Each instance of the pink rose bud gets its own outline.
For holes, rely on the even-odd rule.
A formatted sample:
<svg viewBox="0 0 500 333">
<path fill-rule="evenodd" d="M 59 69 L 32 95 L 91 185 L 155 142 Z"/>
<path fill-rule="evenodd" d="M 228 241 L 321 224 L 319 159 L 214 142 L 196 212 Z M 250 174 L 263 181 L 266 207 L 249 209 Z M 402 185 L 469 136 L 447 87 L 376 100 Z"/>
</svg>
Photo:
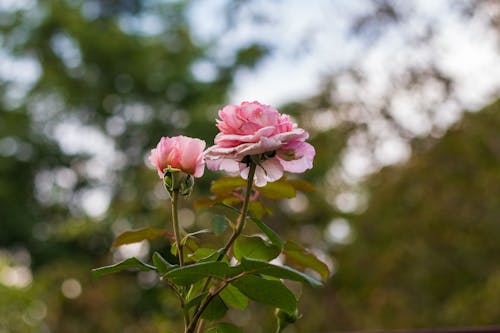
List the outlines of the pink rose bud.
<svg viewBox="0 0 500 333">
<path fill-rule="evenodd" d="M 257 102 L 244 102 L 239 105 L 228 105 L 219 111 L 218 115 L 217 126 L 220 131 L 215 138 L 215 145 L 207 149 L 205 156 L 208 168 L 212 170 L 221 170 L 231 173 L 238 173 L 246 180 L 249 170 L 247 156 L 255 156 L 260 162 L 255 174 L 255 184 L 262 187 L 268 182 L 272 182 L 281 178 L 284 172 L 301 173 L 312 167 L 315 150 L 313 146 L 305 142 L 309 135 L 305 130 L 298 128 L 297 124 L 293 123 L 288 115 L 281 114 L 275 109 L 268 105 L 264 105 Z"/>
<path fill-rule="evenodd" d="M 178 169 L 194 177 L 198 178 L 202 176 L 204 172 L 205 162 L 203 156 L 203 151 L 206 145 L 204 141 L 199 139 L 182 136 L 170 137 L 162 137 L 156 148 L 151 150 L 149 160 L 153 166 L 157 169 L 159 176 L 163 179 L 165 170 L 169 168 Z"/>
</svg>

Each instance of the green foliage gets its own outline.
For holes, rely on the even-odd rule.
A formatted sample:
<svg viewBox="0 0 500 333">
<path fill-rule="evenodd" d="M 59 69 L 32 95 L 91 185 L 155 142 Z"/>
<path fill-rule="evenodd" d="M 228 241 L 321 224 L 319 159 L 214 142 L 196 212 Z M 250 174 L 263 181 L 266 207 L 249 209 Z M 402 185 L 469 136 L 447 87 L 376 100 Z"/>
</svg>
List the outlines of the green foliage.
<svg viewBox="0 0 500 333">
<path fill-rule="evenodd" d="M 249 298 L 260 303 L 270 305 L 274 307 L 279 308 L 291 313 L 295 311 L 297 305 L 297 301 L 293 293 L 278 280 L 269 280 L 252 275 L 245 276 L 232 282 L 233 285 Z"/>
<path fill-rule="evenodd" d="M 210 288 L 225 279 L 233 278 L 237 270 L 199 272 L 196 265 L 207 263 L 211 268 L 221 252 L 213 234 L 224 236 L 230 221 L 214 220 L 211 233 L 188 233 L 182 241 L 187 271 L 180 271 L 176 261 L 177 245 L 164 242 L 172 236 L 163 230 L 165 223 L 164 199 L 155 186 L 160 181 L 143 162 L 144 154 L 151 149 L 161 136 L 188 135 L 211 141 L 217 128 L 206 122 L 225 101 L 234 73 L 243 66 L 253 66 L 269 51 L 264 47 L 252 44 L 234 52 L 234 60 L 221 64 L 211 60 L 212 50 L 196 41 L 190 32 L 186 4 L 169 2 L 103 1 L 88 2 L 77 0 L 48 2 L 34 1 L 31 8 L 2 12 L 0 16 L 14 18 L 0 22 L 0 35 L 3 51 L 11 56 L 32 59 L 40 69 L 40 76 L 21 99 L 13 100 L 14 83 L 0 81 L 0 142 L 16 148 L 14 153 L 0 156 L 0 210 L 2 214 L 1 251 L 15 251 L 19 247 L 29 253 L 27 267 L 33 272 L 31 290 L 1 289 L 0 308 L 16 309 L 6 315 L 19 323 L 29 322 L 25 309 L 31 309 L 32 304 L 24 299 L 42 300 L 49 313 L 32 327 L 24 323 L 17 331 L 29 332 L 34 326 L 54 332 L 91 331 L 114 332 L 127 330 L 134 332 L 178 331 L 184 313 L 173 306 L 176 295 L 153 287 L 164 284 L 153 279 L 155 273 L 170 280 L 181 295 L 188 291 L 174 283 L 200 280 L 187 299 L 191 315 L 208 294 L 200 290 L 207 277 L 212 277 Z M 98 262 L 110 262 L 111 255 L 126 253 L 126 245 L 143 241 L 152 251 L 152 265 L 133 257 L 116 264 L 95 269 L 93 276 L 112 275 L 96 283 L 80 278 L 82 294 L 73 300 L 61 294 L 61 284 L 76 271 L 86 272 Z M 230 284 L 221 291 L 218 308 L 207 307 L 213 319 L 221 315 L 223 307 L 246 308 L 249 299 Z M 228 196 L 220 201 L 237 206 L 242 200 L 231 196 L 244 182 L 239 179 L 227 180 L 234 185 L 214 184 L 214 193 Z M 163 25 L 158 33 L 145 33 L 126 20 L 155 16 Z M 200 62 L 211 63 L 217 76 L 209 82 L 199 81 L 193 74 L 193 68 Z M 109 206 L 105 215 L 91 210 L 85 202 L 95 190 L 104 190 L 103 207 Z M 251 214 L 261 217 L 270 212 L 267 203 L 254 201 L 250 205 Z M 196 183 L 195 199 L 208 191 L 212 175 Z M 279 243 L 272 230 L 261 224 L 274 247 Z M 114 273 L 129 269 L 142 271 L 136 276 Z M 113 241 L 115 234 L 127 228 L 135 229 L 121 234 Z M 224 256 L 218 264 L 227 265 L 228 257 Z M 133 281 L 140 281 L 137 287 L 129 288 Z"/>
<path fill-rule="evenodd" d="M 283 242 L 277 233 L 264 223 L 258 219 L 250 216 L 249 219 L 256 224 L 261 231 L 267 236 L 272 244 L 276 247 L 282 249 L 283 247 Z M 219 203 L 220 206 L 227 208 L 232 211 L 237 213 L 241 212 L 239 210 L 229 205 L 227 205 L 223 203 Z"/>
<path fill-rule="evenodd" d="M 317 272 L 325 282 L 329 278 L 330 274 L 329 268 L 325 263 L 321 261 L 313 254 L 299 244 L 290 241 L 286 241 L 283 252 L 285 256 L 287 262 L 291 265 L 299 269 L 304 269 L 308 268 L 313 270 Z"/>
<path fill-rule="evenodd" d="M 0 163 L 1 250 L 22 258 L 16 251 L 25 249 L 30 255 L 17 267 L 28 268 L 33 277 L 29 288 L 0 285 L 0 331 L 33 332 L 44 330 L 55 332 L 180 332 L 183 313 L 174 305 L 176 295 L 147 284 L 129 288 L 156 269 L 162 275 L 173 270 L 176 245 L 165 245 L 150 235 L 145 237 L 153 253 L 153 266 L 134 260 L 97 269 L 97 276 L 127 269 L 144 270 L 139 276 L 117 273 L 95 283 L 85 278 L 96 262 L 110 262 L 109 248 L 117 229 L 164 228 L 166 210 L 155 186 L 159 180 L 143 163 L 143 156 L 162 136 L 182 133 L 212 141 L 216 128 L 206 120 L 214 117 L 216 111 L 227 99 L 227 91 L 239 66 L 253 66 L 269 50 L 259 45 L 245 47 L 226 63 L 218 64 L 211 61 L 211 50 L 198 43 L 190 31 L 184 2 L 98 1 L 35 1 L 29 10 L 2 11 L 0 29 L 2 51 L 11 56 L 32 59 L 40 69 L 40 76 L 21 99 L 13 98 L 16 82 L 0 81 L 0 140 L 3 148 Z M 469 115 L 442 139 L 422 139 L 413 146 L 415 155 L 406 166 L 388 168 L 368 181 L 371 205 L 359 217 L 338 211 L 326 201 L 325 175 L 337 165 L 350 133 L 357 129 L 351 122 L 323 132 L 312 132 L 311 139 L 317 153 L 313 169 L 305 176 L 318 187 L 301 214 L 291 214 L 270 198 L 289 198 L 292 191 L 313 192 L 311 185 L 298 179 L 286 180 L 283 190 L 265 189 L 249 207 L 253 216 L 247 226 L 253 232 L 262 232 L 274 246 L 281 249 L 288 265 L 300 270 L 313 269 L 326 281 L 330 273 L 326 265 L 303 247 L 290 242 L 284 243 L 274 230 L 280 231 L 284 239 L 298 239 L 304 235 L 315 235 L 305 243 L 322 249 L 325 245 L 321 228 L 337 215 L 347 218 L 356 235 L 351 246 L 331 246 L 337 272 L 329 289 L 303 291 L 305 319 L 294 329 L 299 332 L 375 328 L 401 328 L 461 325 L 465 326 L 497 324 L 499 315 L 498 225 L 499 208 L 498 137 L 500 107 L 499 102 L 478 113 Z M 208 243 L 200 247 L 195 236 L 185 239 L 185 259 L 188 264 L 216 261 L 220 244 L 204 233 Z M 316 99 L 280 109 L 310 123 L 315 109 L 333 108 L 330 89 Z M 79 143 L 90 142 L 89 132 L 112 142 L 113 150 L 102 155 L 67 144 L 67 135 L 55 136 L 69 124 Z M 157 34 L 124 30 L 123 20 L 131 16 L 138 18 L 156 14 L 166 26 Z M 89 214 L 82 203 L 89 190 L 104 188 L 111 196 L 107 216 Z M 242 201 L 229 195 L 243 185 L 238 177 L 234 185 L 216 187 L 209 205 L 219 202 L 239 207 Z M 247 297 L 231 283 L 219 293 L 222 301 L 228 307 L 242 308 Z M 218 74 L 212 82 L 200 82 L 193 76 L 192 67 L 200 61 L 212 64 Z M 70 300 L 60 292 L 63 281 L 76 277 L 82 285 L 82 295 Z M 192 312 L 209 293 L 200 291 L 206 279 L 202 277 L 187 305 Z M 61 55 L 62 48 L 54 46 L 59 39 L 70 43 L 78 55 L 68 64 Z M 250 259 L 243 258 L 240 267 L 221 275 L 213 274 L 212 286 L 247 269 L 241 266 Z M 266 280 L 261 275 L 284 277 L 273 268 L 254 272 L 244 278 Z M 211 174 L 196 184 L 195 198 L 209 192 Z M 251 314 L 246 328 L 266 325 L 258 311 Z M 259 219 L 271 210 L 274 214 L 264 223 Z M 195 226 L 208 227 L 211 221 L 197 221 Z M 95 8 L 94 17 L 86 16 L 91 7 Z M 222 233 L 222 223 L 211 230 Z"/>
<path fill-rule="evenodd" d="M 184 306 L 185 310 L 190 310 L 192 307 L 197 306 L 205 299 L 208 294 L 208 290 L 197 295 L 188 301 Z"/>
<path fill-rule="evenodd" d="M 164 278 L 169 280 L 176 284 L 185 285 L 192 284 L 204 278 L 211 277 L 215 277 L 221 279 L 223 279 L 230 274 L 229 273 L 230 269 L 228 265 L 223 262 L 214 261 L 210 262 L 201 262 L 186 266 L 176 268 L 170 271 L 164 275 Z"/>
<path fill-rule="evenodd" d="M 220 215 L 215 215 L 211 222 L 211 228 L 214 233 L 219 236 L 220 235 L 226 230 L 228 226 L 225 217 Z"/>
<path fill-rule="evenodd" d="M 280 309 L 275 310 L 275 314 L 277 321 L 277 332 L 282 332 L 285 328 L 291 324 L 295 323 L 300 316 L 299 315 L 298 310 L 297 310 L 293 313 L 288 313 Z"/>
<path fill-rule="evenodd" d="M 289 179 L 285 181 L 287 182 L 286 183 L 293 187 L 296 190 L 304 192 L 315 192 L 316 190 L 314 186 L 310 183 L 302 179 Z"/>
<path fill-rule="evenodd" d="M 184 249 L 184 259 L 185 261 L 189 261 L 194 254 L 195 254 L 199 247 L 198 243 L 193 236 L 197 234 L 201 234 L 211 232 L 207 229 L 203 229 L 205 230 L 201 230 L 197 233 L 191 234 L 186 235 L 182 240 L 181 242 Z M 174 241 L 171 245 L 171 254 L 175 256 L 177 256 L 177 245 Z"/>
<path fill-rule="evenodd" d="M 228 310 L 228 308 L 220 296 L 216 296 L 208 306 L 202 315 L 202 318 L 207 320 L 212 321 L 222 318 L 226 313 Z"/>
<path fill-rule="evenodd" d="M 240 177 L 222 177 L 212 182 L 211 187 L 210 185 L 210 190 L 213 194 L 221 196 L 225 196 L 230 194 L 234 191 L 243 188 L 246 184 L 245 180 Z"/>
<path fill-rule="evenodd" d="M 257 236 L 242 236 L 236 240 L 233 251 L 235 258 L 241 261 L 243 257 L 245 257 L 267 261 L 275 258 L 281 253 L 281 249 L 268 242 Z"/>
<path fill-rule="evenodd" d="M 171 238 L 173 236 L 169 232 L 151 227 L 147 227 L 142 229 L 125 231 L 125 232 L 118 236 L 112 244 L 112 247 L 117 247 L 122 245 L 140 242 L 146 240 L 153 240 L 160 237 L 167 237 Z"/>
<path fill-rule="evenodd" d="M 283 249 L 283 242 L 278 234 L 268 226 L 264 223 L 258 219 L 250 216 L 250 220 L 257 225 L 257 226 L 268 238 L 272 245 L 281 250 Z"/>
<path fill-rule="evenodd" d="M 296 194 L 295 188 L 285 180 L 281 178 L 281 180 L 275 182 L 271 182 L 260 188 L 259 187 L 259 192 L 263 195 L 271 199 L 277 200 L 278 199 L 282 199 L 295 198 Z"/>
<path fill-rule="evenodd" d="M 221 291 L 220 296 L 226 305 L 230 307 L 242 310 L 246 309 L 248 305 L 248 298 L 237 289 L 233 285 L 229 284 Z"/>
<path fill-rule="evenodd" d="M 242 330 L 235 326 L 231 324 L 227 323 L 218 323 L 216 326 L 211 328 L 206 331 L 206 333 L 242 333 Z"/>
<path fill-rule="evenodd" d="M 274 277 L 276 278 L 293 280 L 301 282 L 308 283 L 312 286 L 322 286 L 321 282 L 305 274 L 290 267 L 271 264 L 265 261 L 251 259 L 249 258 L 243 258 L 240 265 L 236 267 L 240 271 L 245 272 L 249 272 L 252 274 L 261 274 Z"/>
<path fill-rule="evenodd" d="M 253 194 L 249 209 L 251 213 L 254 217 L 261 218 L 265 215 L 271 215 L 272 212 L 262 199 L 278 200 L 294 198 L 297 191 L 310 192 L 314 192 L 314 187 L 307 181 L 295 179 L 289 180 L 284 177 L 277 181 L 268 183 L 264 186 L 257 189 L 253 188 Z M 241 203 L 243 197 L 242 193 L 245 183 L 241 177 L 223 177 L 211 182 L 210 190 L 213 195 L 211 198 L 200 199 L 196 201 L 197 208 L 204 208 L 213 206 L 219 204 L 231 206 L 235 206 Z"/>
<path fill-rule="evenodd" d="M 137 269 L 143 271 L 147 271 L 151 270 L 156 271 L 156 267 L 148 264 L 144 263 L 136 258 L 128 258 L 116 264 L 111 265 L 98 268 L 92 270 L 92 273 L 95 278 L 114 273 L 130 269 Z"/>
<path fill-rule="evenodd" d="M 496 236 L 500 231 L 500 187 L 498 131 L 500 127 L 500 101 L 479 112 L 468 114 L 442 138 L 423 140 L 415 145 L 415 155 L 404 165 L 386 168 L 370 180 L 371 201 L 368 209 L 362 214 L 352 218 L 352 225 L 356 227 L 356 240 L 337 256 L 339 270 L 336 278 L 338 294 L 346 313 L 364 313 L 362 317 L 349 316 L 348 320 L 355 320 L 357 327 L 407 327 L 495 325 L 499 319 L 497 291 L 498 281 L 500 244 Z"/>
<path fill-rule="evenodd" d="M 166 273 L 177 266 L 171 263 L 170 263 L 165 259 L 157 252 L 156 251 L 153 253 L 152 260 L 154 265 L 159 273 L 162 274 Z"/>
<path fill-rule="evenodd" d="M 188 255 L 188 257 L 196 262 L 200 262 L 213 261 L 217 258 L 220 252 L 218 250 L 207 248 L 199 248 L 193 253 Z"/>
</svg>

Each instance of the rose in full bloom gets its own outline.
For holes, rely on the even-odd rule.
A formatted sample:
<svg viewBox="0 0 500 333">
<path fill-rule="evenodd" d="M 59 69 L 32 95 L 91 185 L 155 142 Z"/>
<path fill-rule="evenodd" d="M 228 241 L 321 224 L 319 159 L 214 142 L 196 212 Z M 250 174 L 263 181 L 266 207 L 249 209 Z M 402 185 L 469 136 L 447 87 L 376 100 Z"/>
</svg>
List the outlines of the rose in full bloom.
<svg viewBox="0 0 500 333">
<path fill-rule="evenodd" d="M 177 136 L 175 137 L 162 137 L 156 148 L 152 149 L 149 157 L 149 161 L 157 170 L 160 177 L 164 178 L 164 171 L 169 168 L 178 169 L 197 178 L 203 176 L 205 164 L 203 156 L 203 152 L 205 148 L 205 141 L 199 139 L 182 136 Z"/>
<path fill-rule="evenodd" d="M 305 142 L 309 135 L 305 130 L 298 128 L 297 124 L 293 123 L 288 115 L 281 114 L 273 107 L 256 102 L 244 102 L 239 105 L 227 105 L 218 112 L 217 126 L 220 131 L 215 138 L 215 145 L 207 149 L 205 156 L 208 168 L 212 170 L 221 170 L 231 173 L 239 173 L 244 179 L 248 178 L 250 158 L 259 162 L 256 171 L 254 180 L 257 186 L 263 186 L 268 182 L 272 182 L 282 178 L 284 171 L 299 173 L 311 168 L 315 152 L 313 146 Z"/>
</svg>

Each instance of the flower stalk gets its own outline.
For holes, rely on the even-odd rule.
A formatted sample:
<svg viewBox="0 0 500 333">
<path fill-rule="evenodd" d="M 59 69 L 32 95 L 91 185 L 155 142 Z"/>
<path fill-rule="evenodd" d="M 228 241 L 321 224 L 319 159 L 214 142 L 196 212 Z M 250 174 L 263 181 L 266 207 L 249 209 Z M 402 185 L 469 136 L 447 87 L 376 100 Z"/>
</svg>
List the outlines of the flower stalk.
<svg viewBox="0 0 500 333">
<path fill-rule="evenodd" d="M 170 192 L 171 196 L 171 204 L 172 222 L 175 240 L 177 248 L 177 252 L 180 266 L 184 266 L 183 247 L 181 240 L 180 229 L 178 217 L 178 205 L 179 191 L 175 190 Z"/>
<path fill-rule="evenodd" d="M 281 178 L 284 172 L 300 173 L 311 168 L 315 152 L 314 147 L 305 141 L 310 135 L 296 125 L 288 115 L 282 114 L 270 106 L 255 102 L 244 102 L 239 105 L 228 105 L 219 111 L 216 125 L 220 131 L 214 139 L 215 145 L 205 150 L 205 142 L 199 139 L 182 136 L 170 137 L 162 137 L 156 147 L 152 149 L 149 158 L 151 165 L 155 167 L 170 197 L 172 226 L 179 265 L 170 264 L 158 254 L 153 255 L 154 268 L 133 258 L 139 267 L 158 271 L 178 296 L 184 317 L 184 333 L 200 333 L 204 328 L 202 317 L 208 308 L 214 306 L 215 311 L 224 310 L 221 306 L 213 302 L 228 285 L 238 279 L 250 275 L 241 285 L 235 283 L 235 287 L 245 289 L 246 283 L 256 290 L 262 285 L 277 296 L 270 300 L 265 297 L 246 295 L 251 299 L 277 307 L 278 327 L 276 332 L 280 332 L 289 324 L 297 319 L 296 299 L 292 292 L 279 282 L 260 276 L 259 270 L 250 269 L 241 263 L 236 269 L 244 270 L 235 276 L 224 271 L 216 273 L 220 267 L 233 269 L 220 262 L 231 257 L 234 245 L 244 230 L 252 198 L 253 186 L 262 187 Z M 235 193 L 235 197 L 243 203 L 234 224 L 230 223 L 232 231 L 224 246 L 205 260 L 192 258 L 185 264 L 183 231 L 180 226 L 178 211 L 179 196 L 188 196 L 192 193 L 195 179 L 203 176 L 205 165 L 211 170 L 220 170 L 238 174 L 247 181 L 243 193 Z M 291 280 L 306 281 L 314 285 L 320 284 L 304 276 L 290 268 Z M 264 240 L 261 245 L 245 245 L 250 248 L 254 246 L 269 247 Z M 283 278 L 278 269 L 273 276 L 279 278 Z M 198 284 L 204 277 L 204 283 L 200 290 Z M 262 229 L 267 234 L 266 230 L 272 234 L 272 230 Z M 216 327 L 228 325 L 220 323 Z M 214 227 L 214 233 L 220 234 Z"/>
<path fill-rule="evenodd" d="M 245 195 L 241 212 L 238 218 L 236 226 L 230 239 L 219 255 L 216 261 L 221 261 L 231 248 L 235 241 L 239 236 L 244 228 L 249 206 L 251 193 L 253 184 L 253 180 L 255 173 L 257 165 L 252 161 L 249 166 L 249 172 L 247 181 L 247 185 Z"/>
</svg>

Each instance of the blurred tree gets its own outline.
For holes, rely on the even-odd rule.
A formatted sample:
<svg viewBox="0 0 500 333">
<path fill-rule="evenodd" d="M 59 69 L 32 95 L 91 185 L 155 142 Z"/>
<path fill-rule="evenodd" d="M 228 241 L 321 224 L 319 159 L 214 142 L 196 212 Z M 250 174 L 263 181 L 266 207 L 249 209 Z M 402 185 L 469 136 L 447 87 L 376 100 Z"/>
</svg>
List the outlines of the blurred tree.
<svg viewBox="0 0 500 333">
<path fill-rule="evenodd" d="M 113 0 L 109 1 L 24 1 L 12 7 L 0 7 L 0 39 L 4 64 L 12 66 L 0 84 L 0 209 L 2 217 L 2 231 L 0 235 L 2 280 L 0 284 L 0 332 L 87 332 L 91 331 L 106 332 L 156 332 L 161 329 L 175 328 L 178 311 L 163 294 L 148 290 L 158 282 L 147 275 L 138 275 L 139 284 L 147 291 L 141 292 L 131 280 L 135 275 L 105 279 L 90 285 L 88 277 L 90 268 L 110 262 L 109 247 L 114 233 L 147 225 L 164 226 L 166 211 L 161 205 L 165 198 L 155 173 L 145 167 L 144 157 L 161 136 L 182 134 L 204 138 L 210 143 L 216 128 L 212 125 L 216 110 L 224 101 L 235 70 L 241 66 L 253 66 L 265 53 L 265 48 L 257 45 L 234 51 L 237 56 L 223 64 L 214 62 L 209 55 L 209 45 L 194 43 L 186 16 L 190 4 L 179 2 Z M 30 312 L 30 304 L 35 304 L 35 314 Z"/>
<path fill-rule="evenodd" d="M 498 260 L 500 245 L 498 241 L 500 208 L 500 147 L 498 137 L 500 122 L 500 100 L 478 112 L 467 115 L 441 139 L 424 139 L 415 144 L 416 154 L 404 165 L 385 168 L 367 182 L 371 200 L 367 210 L 349 220 L 355 232 L 355 240 L 337 254 L 338 272 L 333 281 L 337 301 L 344 311 L 336 316 L 339 328 L 359 329 L 491 325 L 498 324 L 500 317 L 498 295 L 500 266 Z"/>
<path fill-rule="evenodd" d="M 179 313 L 167 290 L 158 291 L 156 277 L 145 274 L 124 274 L 90 282 L 89 269 L 110 262 L 126 250 L 108 251 L 114 235 L 126 229 L 165 224 L 165 195 L 153 171 L 145 168 L 144 157 L 161 136 L 183 134 L 200 137 L 210 144 L 216 129 L 213 125 L 216 110 L 225 102 L 235 74 L 241 68 L 256 66 L 270 51 L 262 41 L 236 48 L 222 61 L 209 52 L 220 45 L 196 41 L 186 18 L 191 2 L 115 0 L 61 0 L 53 1 L 19 1 L 10 8 L 0 7 L 2 78 L 0 82 L 0 206 L 2 229 L 0 233 L 0 332 L 160 332 L 177 330 Z M 491 323 L 498 319 L 497 302 L 491 297 L 499 288 L 498 270 L 493 262 L 498 252 L 493 241 L 496 191 L 494 124 L 499 120 L 491 111 L 465 117 L 462 131 L 450 134 L 441 142 L 421 138 L 429 135 L 442 136 L 445 130 L 431 122 L 431 129 L 423 134 L 416 133 L 392 113 L 394 96 L 404 95 L 422 103 L 417 109 L 428 119 L 434 120 L 441 101 L 455 101 L 454 81 L 431 61 L 421 66 L 408 67 L 388 74 L 389 89 L 369 102 L 365 93 L 371 79 L 354 63 L 331 76 L 316 97 L 285 106 L 280 110 L 291 114 L 311 133 L 311 141 L 318 150 L 314 169 L 305 175 L 319 189 L 314 194 L 271 205 L 276 213 L 266 221 L 292 239 L 299 239 L 321 253 L 334 254 L 337 273 L 327 291 L 304 290 L 302 309 L 305 317 L 287 330 L 305 332 L 337 329 Z M 371 179 L 367 189 L 345 177 L 344 161 L 347 147 L 362 146 L 364 155 L 371 156 L 380 142 L 380 133 L 398 136 L 418 153 L 408 166 L 388 169 Z M 399 30 L 413 11 L 396 1 L 375 1 L 361 18 L 352 20 L 352 36 L 375 46 L 385 32 Z M 227 317 L 253 332 L 270 330 L 268 315 L 258 307 L 249 314 L 230 312 Z M 486 12 L 498 13 L 498 4 L 493 0 L 461 2 L 456 6 L 466 18 Z M 256 2 L 232 1 L 218 19 L 227 21 L 224 32 L 230 32 L 238 22 L 236 13 Z M 403 37 L 418 48 L 432 43 L 433 22 L 426 22 L 425 33 Z M 195 216 L 188 205 L 182 213 L 199 228 L 211 218 L 202 211 Z M 145 257 L 150 249 L 168 250 L 161 243 L 153 242 L 127 249 Z M 339 86 L 351 82 L 355 94 L 343 99 Z M 195 192 L 205 194 L 211 177 L 209 173 Z M 424 93 L 428 90 L 443 92 L 436 101 Z M 498 30 L 498 15 L 489 15 L 491 25 Z M 466 311 L 471 308 L 483 309 L 479 317 Z M 370 195 L 370 208 L 358 217 Z M 351 230 L 352 246 L 344 245 L 351 241 L 345 230 Z"/>
</svg>

